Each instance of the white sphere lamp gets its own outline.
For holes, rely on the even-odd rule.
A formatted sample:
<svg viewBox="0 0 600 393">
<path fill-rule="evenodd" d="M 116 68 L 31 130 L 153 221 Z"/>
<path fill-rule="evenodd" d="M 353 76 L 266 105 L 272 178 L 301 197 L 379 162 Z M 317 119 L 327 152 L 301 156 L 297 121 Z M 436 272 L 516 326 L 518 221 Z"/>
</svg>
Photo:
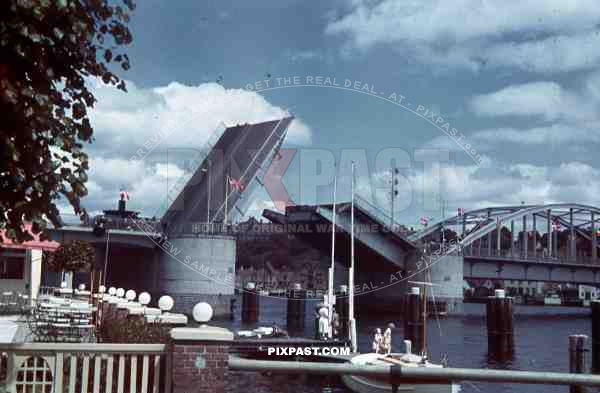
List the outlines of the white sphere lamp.
<svg viewBox="0 0 600 393">
<path fill-rule="evenodd" d="M 161 311 L 166 312 L 170 311 L 173 307 L 174 306 L 174 302 L 173 298 L 167 295 L 163 295 L 165 296 L 160 297 L 158 301 L 158 306 Z"/>
<path fill-rule="evenodd" d="M 67 283 L 66 281 L 62 281 L 60 285 L 60 287 L 64 289 L 65 288 L 67 287 Z"/>
<path fill-rule="evenodd" d="M 84 291 L 86 287 L 85 284 L 81 284 L 78 286 L 78 290 L 83 291 Z"/>
<path fill-rule="evenodd" d="M 116 296 L 120 298 L 124 297 L 125 293 L 125 290 L 122 288 L 118 288 L 116 291 Z"/>
<path fill-rule="evenodd" d="M 117 294 L 116 293 L 117 289 L 114 287 L 110 287 L 108 290 L 109 295 L 113 296 Z"/>
<path fill-rule="evenodd" d="M 125 294 L 126 299 L 129 301 L 133 301 L 136 297 L 137 296 L 135 291 L 130 289 Z"/>
<path fill-rule="evenodd" d="M 143 292 L 139 294 L 138 298 L 138 302 L 144 306 L 146 306 L 150 303 L 151 299 L 151 295 L 150 294 L 146 292 Z"/>
<path fill-rule="evenodd" d="M 106 291 L 106 287 L 104 285 L 100 285 L 99 289 L 99 293 L 105 293 Z"/>
<path fill-rule="evenodd" d="M 248 284 L 247 282 L 246 289 L 249 290 L 254 290 L 256 286 L 255 283 L 251 282 L 249 282 Z"/>
<path fill-rule="evenodd" d="M 195 321 L 202 324 L 205 324 L 210 321 L 213 315 L 213 310 L 209 303 L 201 302 L 196 304 L 193 308 L 192 314 Z"/>
</svg>

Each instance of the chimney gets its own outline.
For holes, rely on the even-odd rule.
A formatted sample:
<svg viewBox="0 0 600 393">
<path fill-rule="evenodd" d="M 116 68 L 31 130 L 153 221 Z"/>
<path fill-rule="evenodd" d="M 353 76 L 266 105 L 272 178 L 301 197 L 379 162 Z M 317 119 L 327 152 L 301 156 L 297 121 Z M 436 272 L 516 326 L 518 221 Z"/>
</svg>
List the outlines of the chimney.
<svg viewBox="0 0 600 393">
<path fill-rule="evenodd" d="M 118 209 L 119 213 L 124 213 L 126 209 L 126 200 L 122 199 L 121 198 L 118 202 Z"/>
</svg>

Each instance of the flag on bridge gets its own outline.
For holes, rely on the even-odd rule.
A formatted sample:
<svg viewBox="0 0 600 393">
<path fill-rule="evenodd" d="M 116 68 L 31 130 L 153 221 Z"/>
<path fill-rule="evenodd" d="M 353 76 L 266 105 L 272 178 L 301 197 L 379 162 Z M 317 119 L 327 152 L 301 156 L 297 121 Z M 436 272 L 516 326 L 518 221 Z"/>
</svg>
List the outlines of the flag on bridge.
<svg viewBox="0 0 600 393">
<path fill-rule="evenodd" d="M 552 230 L 555 231 L 559 231 L 561 227 L 560 222 L 559 223 L 558 219 L 555 219 L 552 224 Z"/>
<path fill-rule="evenodd" d="M 427 226 L 428 224 L 428 218 L 426 217 L 421 217 L 420 220 L 420 224 L 424 226 Z"/>
<path fill-rule="evenodd" d="M 464 216 L 465 212 L 464 208 L 458 208 L 458 216 L 460 217 Z"/>
<path fill-rule="evenodd" d="M 244 187 L 243 183 L 239 180 L 232 178 L 228 176 L 228 182 L 229 184 L 232 188 L 233 189 L 240 191 L 244 191 Z"/>
</svg>

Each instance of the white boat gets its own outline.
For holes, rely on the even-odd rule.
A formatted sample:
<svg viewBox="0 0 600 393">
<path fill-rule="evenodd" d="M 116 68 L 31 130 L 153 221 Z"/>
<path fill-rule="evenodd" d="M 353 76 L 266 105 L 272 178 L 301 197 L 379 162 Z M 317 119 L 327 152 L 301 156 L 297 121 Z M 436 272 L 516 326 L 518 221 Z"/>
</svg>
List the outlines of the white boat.
<svg viewBox="0 0 600 393">
<path fill-rule="evenodd" d="M 354 356 L 349 362 L 358 365 L 383 365 L 390 366 L 397 364 L 403 367 L 425 367 L 440 368 L 444 366 L 433 364 L 427 361 L 423 362 L 421 356 L 405 353 L 393 353 L 387 356 L 380 354 L 370 353 Z M 343 375 L 342 380 L 349 389 L 356 393 L 383 393 L 392 392 L 393 388 L 388 378 L 378 378 L 352 375 Z M 397 386 L 397 392 L 432 393 L 456 393 L 460 391 L 460 385 L 452 383 L 442 383 L 440 384 L 402 384 Z"/>
<path fill-rule="evenodd" d="M 561 305 L 562 303 L 561 299 L 559 295 L 555 293 L 547 295 L 544 299 L 544 305 Z"/>
</svg>

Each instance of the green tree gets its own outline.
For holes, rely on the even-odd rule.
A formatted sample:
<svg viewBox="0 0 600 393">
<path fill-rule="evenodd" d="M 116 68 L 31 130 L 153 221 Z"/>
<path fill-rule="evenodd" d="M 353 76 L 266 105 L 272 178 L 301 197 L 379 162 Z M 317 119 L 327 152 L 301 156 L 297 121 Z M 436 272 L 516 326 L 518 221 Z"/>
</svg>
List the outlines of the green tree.
<svg viewBox="0 0 600 393">
<path fill-rule="evenodd" d="M 94 264 L 95 256 L 93 247 L 89 243 L 82 241 L 73 241 L 73 242 L 61 244 L 53 253 L 49 254 L 45 262 L 50 270 L 56 272 L 61 272 L 65 271 L 69 272 L 82 271 L 89 271 Z"/>
<path fill-rule="evenodd" d="M 95 104 L 95 98 L 86 85 L 86 78 L 99 77 L 106 83 L 125 91 L 125 83 L 111 70 L 119 68 L 129 70 L 130 62 L 122 48 L 133 40 L 127 25 L 134 5 L 132 0 L 2 0 L 0 4 L 0 111 L 2 118 L 0 125 L 0 229 L 6 229 L 6 236 L 17 241 L 31 240 L 31 235 L 23 229 L 23 221 L 32 221 L 32 233 L 41 233 L 45 239 L 46 218 L 56 226 L 60 226 L 56 201 L 62 197 L 69 201 L 76 214 L 82 214 L 80 199 L 87 194 L 85 183 L 87 179 L 88 157 L 83 150 L 84 144 L 93 142 L 93 131 L 87 111 Z"/>
</svg>

